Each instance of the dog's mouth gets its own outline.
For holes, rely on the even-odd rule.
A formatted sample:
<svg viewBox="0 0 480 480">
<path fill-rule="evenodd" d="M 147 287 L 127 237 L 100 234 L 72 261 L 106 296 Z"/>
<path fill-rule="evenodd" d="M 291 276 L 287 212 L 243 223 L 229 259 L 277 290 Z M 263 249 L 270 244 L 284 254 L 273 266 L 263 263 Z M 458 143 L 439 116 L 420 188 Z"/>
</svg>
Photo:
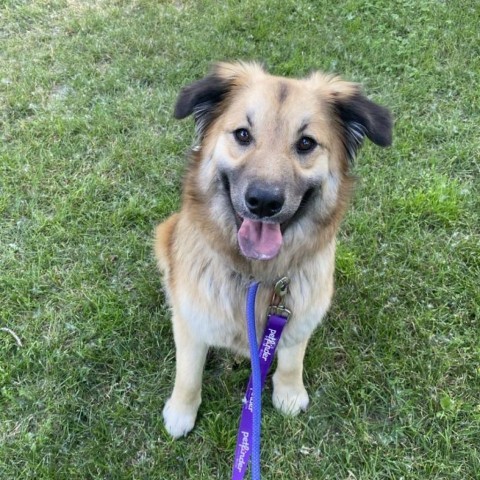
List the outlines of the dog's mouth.
<svg viewBox="0 0 480 480">
<path fill-rule="evenodd" d="M 277 256 L 281 248 L 283 241 L 283 236 L 281 230 L 281 225 L 278 223 L 268 223 L 244 218 L 239 229 L 237 234 L 238 242 L 241 252 L 247 258 L 258 260 L 269 260 Z"/>
<path fill-rule="evenodd" d="M 222 175 L 222 183 L 229 200 L 230 206 L 234 215 L 237 228 L 237 238 L 241 253 L 247 258 L 257 260 L 269 260 L 275 258 L 280 252 L 283 242 L 283 235 L 286 229 L 296 221 L 303 213 L 313 194 L 315 189 L 313 187 L 308 189 L 303 196 L 298 208 L 292 216 L 283 222 L 262 221 L 261 219 L 254 219 L 240 215 L 234 207 L 231 196 L 230 186 L 230 182 L 227 175 Z"/>
</svg>

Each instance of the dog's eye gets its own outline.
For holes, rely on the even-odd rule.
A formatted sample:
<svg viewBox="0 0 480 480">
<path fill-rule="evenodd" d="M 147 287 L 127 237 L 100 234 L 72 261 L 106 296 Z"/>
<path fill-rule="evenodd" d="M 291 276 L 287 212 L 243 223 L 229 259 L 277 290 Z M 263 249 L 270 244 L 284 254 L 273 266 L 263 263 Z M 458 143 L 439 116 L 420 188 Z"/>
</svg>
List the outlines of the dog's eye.
<svg viewBox="0 0 480 480">
<path fill-rule="evenodd" d="M 307 153 L 311 151 L 317 146 L 317 142 L 311 138 L 306 136 L 303 136 L 296 144 L 296 149 L 299 154 L 303 154 Z"/>
<path fill-rule="evenodd" d="M 241 128 L 234 131 L 234 135 L 238 143 L 242 145 L 247 145 L 251 143 L 252 139 L 250 133 L 247 129 Z"/>
</svg>

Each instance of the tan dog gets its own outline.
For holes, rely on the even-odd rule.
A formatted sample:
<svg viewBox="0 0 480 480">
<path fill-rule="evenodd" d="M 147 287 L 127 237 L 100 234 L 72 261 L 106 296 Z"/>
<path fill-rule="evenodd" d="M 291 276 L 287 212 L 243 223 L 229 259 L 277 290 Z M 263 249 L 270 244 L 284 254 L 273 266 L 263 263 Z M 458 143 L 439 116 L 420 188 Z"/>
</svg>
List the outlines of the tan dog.
<svg viewBox="0 0 480 480">
<path fill-rule="evenodd" d="M 245 319 L 245 300 L 247 288 L 252 279 L 262 282 L 257 300 L 257 335 L 261 335 L 265 325 L 265 315 L 275 281 L 286 275 L 292 280 L 286 304 L 294 312 L 285 329 L 278 348 L 278 364 L 273 379 L 273 404 L 287 414 L 296 414 L 307 407 L 309 399 L 302 380 L 303 359 L 308 340 L 329 308 L 333 290 L 335 236 L 346 207 L 353 182 L 349 174 L 349 165 L 366 136 L 379 146 L 391 145 L 392 120 L 388 111 L 363 96 L 358 85 L 316 72 L 303 80 L 270 76 L 258 64 L 217 64 L 209 76 L 186 87 L 180 93 L 175 109 L 175 117 L 181 119 L 193 114 L 196 123 L 199 145 L 193 150 L 184 184 L 182 209 L 156 228 L 155 252 L 173 311 L 173 326 L 176 349 L 176 376 L 173 392 L 163 411 L 166 428 L 173 437 L 185 435 L 193 428 L 201 399 L 201 382 L 208 347 L 226 347 L 242 354 L 249 355 Z"/>
</svg>

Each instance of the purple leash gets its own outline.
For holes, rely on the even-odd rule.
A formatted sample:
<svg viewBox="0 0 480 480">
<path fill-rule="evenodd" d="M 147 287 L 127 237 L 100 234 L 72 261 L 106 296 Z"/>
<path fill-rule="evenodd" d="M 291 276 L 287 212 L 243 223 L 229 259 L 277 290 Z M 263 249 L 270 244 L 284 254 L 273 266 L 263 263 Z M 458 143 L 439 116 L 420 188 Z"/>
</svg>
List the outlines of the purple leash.
<svg viewBox="0 0 480 480">
<path fill-rule="evenodd" d="M 255 301 L 259 283 L 251 283 L 248 291 L 247 300 L 247 325 L 250 350 L 251 362 L 251 389 L 247 389 L 253 397 L 252 428 L 252 454 L 251 475 L 253 480 L 260 480 L 261 476 L 260 469 L 260 455 L 261 433 L 261 404 L 262 384 L 260 358 L 257 354 L 258 350 L 255 321 Z"/>
<path fill-rule="evenodd" d="M 280 339 L 283 330 L 288 320 L 290 313 L 284 306 L 280 304 L 287 291 L 289 279 L 285 277 L 277 282 L 272 303 L 269 308 L 266 327 L 259 350 L 257 344 L 255 322 L 255 301 L 259 283 L 252 283 L 249 288 L 247 298 L 247 321 L 252 373 L 249 380 L 243 402 L 242 412 L 238 431 L 232 476 L 232 480 L 242 480 L 246 473 L 250 456 L 252 457 L 251 474 L 253 480 L 260 480 L 260 448 L 261 426 L 261 394 L 268 372 L 273 361 L 275 351 Z"/>
</svg>

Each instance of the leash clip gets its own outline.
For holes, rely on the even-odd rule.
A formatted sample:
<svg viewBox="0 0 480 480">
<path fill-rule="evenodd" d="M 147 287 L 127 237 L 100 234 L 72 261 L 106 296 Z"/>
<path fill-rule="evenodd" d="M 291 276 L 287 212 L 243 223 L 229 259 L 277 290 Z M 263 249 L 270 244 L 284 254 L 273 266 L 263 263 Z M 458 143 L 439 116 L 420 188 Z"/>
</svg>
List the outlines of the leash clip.
<svg viewBox="0 0 480 480">
<path fill-rule="evenodd" d="M 286 276 L 278 280 L 275 285 L 271 303 L 268 308 L 268 315 L 276 315 L 284 317 L 288 320 L 291 315 L 291 311 L 283 304 L 284 298 L 287 294 L 289 289 L 290 279 Z"/>
</svg>

